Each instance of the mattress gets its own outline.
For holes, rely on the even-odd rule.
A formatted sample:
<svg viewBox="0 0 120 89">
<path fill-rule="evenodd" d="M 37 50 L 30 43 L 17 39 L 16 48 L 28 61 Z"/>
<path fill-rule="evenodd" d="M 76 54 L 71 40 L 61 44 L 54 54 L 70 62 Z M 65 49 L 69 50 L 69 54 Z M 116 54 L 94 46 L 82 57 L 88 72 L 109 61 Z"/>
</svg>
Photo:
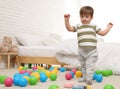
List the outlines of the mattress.
<svg viewBox="0 0 120 89">
<path fill-rule="evenodd" d="M 18 52 L 19 54 L 17 55 L 22 56 L 26 56 L 39 57 L 54 57 L 56 52 L 57 52 L 57 47 L 45 46 L 18 46 Z"/>
</svg>

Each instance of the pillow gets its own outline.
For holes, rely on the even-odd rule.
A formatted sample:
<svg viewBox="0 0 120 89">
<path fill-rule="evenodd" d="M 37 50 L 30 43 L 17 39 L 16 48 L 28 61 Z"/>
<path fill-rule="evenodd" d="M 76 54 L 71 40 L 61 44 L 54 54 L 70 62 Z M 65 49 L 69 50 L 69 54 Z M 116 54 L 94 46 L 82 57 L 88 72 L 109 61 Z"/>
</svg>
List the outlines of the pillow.
<svg viewBox="0 0 120 89">
<path fill-rule="evenodd" d="M 46 39 L 43 41 L 43 42 L 45 46 L 57 46 L 60 42 L 57 40 L 50 37 Z"/>
<path fill-rule="evenodd" d="M 19 43 L 23 45 L 24 46 L 34 46 L 43 45 L 43 38 L 41 36 L 29 34 L 22 34 L 20 35 L 16 35 L 15 37 Z"/>
</svg>

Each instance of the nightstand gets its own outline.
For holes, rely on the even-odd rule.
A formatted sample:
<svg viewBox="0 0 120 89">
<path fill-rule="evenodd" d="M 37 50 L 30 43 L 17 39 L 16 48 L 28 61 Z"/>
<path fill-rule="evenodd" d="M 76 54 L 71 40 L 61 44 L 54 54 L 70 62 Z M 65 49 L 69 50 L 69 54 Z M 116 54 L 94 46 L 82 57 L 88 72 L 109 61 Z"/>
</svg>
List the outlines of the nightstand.
<svg viewBox="0 0 120 89">
<path fill-rule="evenodd" d="M 9 70 L 10 66 L 11 56 L 15 56 L 15 61 L 16 59 L 17 66 L 19 66 L 18 53 L 0 53 L 0 61 L 2 58 L 2 56 L 7 56 L 7 67 Z"/>
</svg>

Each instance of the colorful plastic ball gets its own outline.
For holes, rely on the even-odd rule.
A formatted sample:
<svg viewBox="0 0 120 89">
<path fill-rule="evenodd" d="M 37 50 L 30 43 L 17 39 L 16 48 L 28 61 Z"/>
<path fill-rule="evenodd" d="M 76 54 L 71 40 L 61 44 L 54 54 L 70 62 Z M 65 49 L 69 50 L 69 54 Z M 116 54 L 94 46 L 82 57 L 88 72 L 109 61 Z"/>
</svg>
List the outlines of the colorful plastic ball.
<svg viewBox="0 0 120 89">
<path fill-rule="evenodd" d="M 110 69 L 109 68 L 108 73 L 109 75 L 113 75 L 113 71 Z"/>
<path fill-rule="evenodd" d="M 108 75 L 109 77 L 109 72 L 106 70 L 102 70 L 102 75 L 107 77 Z"/>
<path fill-rule="evenodd" d="M 51 72 L 47 70 L 46 69 L 46 74 L 48 78 L 50 78 Z"/>
<path fill-rule="evenodd" d="M 73 71 L 70 71 L 71 76 L 72 74 L 72 78 L 73 78 L 75 74 L 74 73 Z"/>
<path fill-rule="evenodd" d="M 12 86 L 13 82 L 13 79 L 9 77 L 7 77 L 4 82 L 4 84 L 7 88 L 8 87 Z"/>
<path fill-rule="evenodd" d="M 96 72 L 95 74 L 94 72 L 93 79 L 94 80 L 95 80 L 97 76 Z"/>
<path fill-rule="evenodd" d="M 36 70 L 37 70 L 37 67 L 35 66 L 31 69 Z"/>
<path fill-rule="evenodd" d="M 63 67 L 61 67 L 60 70 L 61 72 L 65 72 L 67 70 Z"/>
<path fill-rule="evenodd" d="M 46 82 L 48 77 L 47 78 L 46 74 L 42 73 L 41 75 L 40 73 L 40 81 L 42 82 Z"/>
<path fill-rule="evenodd" d="M 37 79 L 35 76 L 30 76 L 30 80 L 28 81 L 30 81 L 30 85 L 36 85 L 38 80 Z"/>
<path fill-rule="evenodd" d="M 102 82 L 103 78 L 102 74 L 97 74 L 95 80 L 98 82 Z"/>
<path fill-rule="evenodd" d="M 27 80 L 29 84 L 29 80 L 30 80 L 28 76 L 23 76 L 23 78 L 27 79 Z"/>
<path fill-rule="evenodd" d="M 23 66 L 19 66 L 18 71 L 19 69 L 19 71 L 23 69 Z"/>
<path fill-rule="evenodd" d="M 66 73 L 65 76 L 66 80 L 71 80 L 72 79 L 72 75 L 70 73 Z"/>
<path fill-rule="evenodd" d="M 4 82 L 7 77 L 6 75 L 2 75 L 0 78 L 0 83 L 3 84 L 4 84 Z"/>
<path fill-rule="evenodd" d="M 76 77 L 81 77 L 82 76 L 82 72 L 78 70 L 75 72 Z"/>
<path fill-rule="evenodd" d="M 96 70 L 95 73 L 97 74 L 101 74 L 101 70 Z"/>
<path fill-rule="evenodd" d="M 23 70 L 27 70 L 28 69 L 25 65 L 22 69 Z"/>
<path fill-rule="evenodd" d="M 59 86 L 55 84 L 51 85 L 50 85 L 48 89 L 59 89 Z"/>
<path fill-rule="evenodd" d="M 27 71 L 25 70 L 20 70 L 19 73 L 21 74 L 23 74 Z"/>
<path fill-rule="evenodd" d="M 57 78 L 57 74 L 53 73 L 51 74 L 50 75 L 50 79 L 51 81 L 55 81 Z"/>
<path fill-rule="evenodd" d="M 75 75 L 76 69 L 74 67 L 71 71 L 75 72 L 74 73 Z"/>
<path fill-rule="evenodd" d="M 105 84 L 107 85 L 104 85 L 103 89 L 115 89 L 113 85 L 109 84 Z"/>
<path fill-rule="evenodd" d="M 20 77 L 14 77 L 13 81 L 15 82 L 13 82 L 15 86 L 19 86 L 19 80 L 22 78 Z"/>
<path fill-rule="evenodd" d="M 27 79 L 23 78 L 20 78 L 19 82 L 19 86 L 22 87 L 26 87 L 28 83 Z"/>
<path fill-rule="evenodd" d="M 52 65 L 49 69 L 49 71 L 55 70 L 54 69 L 54 67 Z"/>
<path fill-rule="evenodd" d="M 14 79 L 16 77 L 22 77 L 22 75 L 18 73 L 17 73 L 13 75 Z"/>
</svg>

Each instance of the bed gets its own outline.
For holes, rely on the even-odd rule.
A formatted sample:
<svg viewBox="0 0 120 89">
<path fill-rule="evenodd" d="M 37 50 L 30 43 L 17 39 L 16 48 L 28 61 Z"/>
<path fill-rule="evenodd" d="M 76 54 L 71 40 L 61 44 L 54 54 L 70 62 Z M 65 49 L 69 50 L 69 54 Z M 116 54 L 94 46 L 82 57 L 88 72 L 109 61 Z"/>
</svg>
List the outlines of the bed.
<svg viewBox="0 0 120 89">
<path fill-rule="evenodd" d="M 120 43 L 108 43 L 104 42 L 100 39 L 99 41 L 98 39 L 98 46 L 97 44 L 98 50 L 98 60 L 95 67 L 97 69 L 102 69 L 100 70 L 107 69 L 112 69 L 114 74 L 120 75 Z M 56 53 L 56 57 L 59 62 L 64 63 L 75 66 L 80 66 L 79 59 L 78 61 L 79 57 L 78 54 L 77 39 L 66 39 L 68 40 L 64 40 L 63 43 L 62 41 L 58 48 L 58 51 Z"/>
<path fill-rule="evenodd" d="M 65 64 L 60 62 L 56 59 L 55 54 L 57 51 L 57 46 L 60 42 L 61 40 L 60 36 L 52 33 L 50 34 L 40 34 L 42 35 L 38 34 L 40 35 L 28 34 L 24 34 L 16 35 L 15 37 L 17 40 L 19 45 L 18 46 L 18 56 L 19 64 L 23 63 L 26 64 L 30 63 L 33 64 L 44 64 L 53 65 L 51 64 L 59 65 L 63 65 Z"/>
</svg>

